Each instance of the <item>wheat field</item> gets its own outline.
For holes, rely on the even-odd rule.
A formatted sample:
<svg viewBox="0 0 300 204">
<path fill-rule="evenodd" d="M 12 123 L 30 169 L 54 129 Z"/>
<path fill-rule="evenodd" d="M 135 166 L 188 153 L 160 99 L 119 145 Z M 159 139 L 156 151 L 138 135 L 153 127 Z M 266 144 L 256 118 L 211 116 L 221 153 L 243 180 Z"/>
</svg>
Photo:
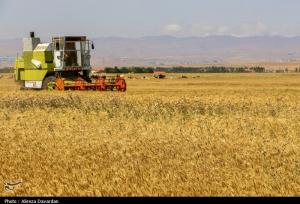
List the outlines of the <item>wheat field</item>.
<svg viewBox="0 0 300 204">
<path fill-rule="evenodd" d="M 186 79 L 179 75 L 169 76 L 165 81 L 139 75 L 127 79 L 128 89 L 127 93 L 93 92 L 19 91 L 10 75 L 3 75 L 0 79 L 0 179 L 2 183 L 22 181 L 21 185 L 15 186 L 10 192 L 1 187 L 0 195 L 7 196 L 172 196 L 300 196 L 300 74 L 188 74 Z"/>
</svg>

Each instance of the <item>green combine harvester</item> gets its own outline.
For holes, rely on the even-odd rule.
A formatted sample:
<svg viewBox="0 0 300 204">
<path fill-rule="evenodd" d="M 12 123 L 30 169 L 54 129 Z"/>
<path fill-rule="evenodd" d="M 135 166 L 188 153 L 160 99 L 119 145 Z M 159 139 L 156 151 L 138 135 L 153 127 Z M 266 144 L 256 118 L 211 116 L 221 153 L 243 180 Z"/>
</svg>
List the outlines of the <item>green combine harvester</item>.
<svg viewBox="0 0 300 204">
<path fill-rule="evenodd" d="M 75 36 L 53 37 L 51 43 L 41 43 L 40 38 L 35 37 L 34 32 L 31 32 L 29 38 L 23 38 L 23 55 L 16 58 L 14 72 L 15 76 L 15 80 L 21 84 L 21 89 L 25 89 L 64 90 L 89 90 L 104 91 L 109 90 L 126 91 L 126 83 L 124 78 L 119 76 L 92 76 L 91 73 L 92 68 L 90 62 L 91 57 L 90 50 L 94 48 L 94 44 L 84 36 Z"/>
</svg>

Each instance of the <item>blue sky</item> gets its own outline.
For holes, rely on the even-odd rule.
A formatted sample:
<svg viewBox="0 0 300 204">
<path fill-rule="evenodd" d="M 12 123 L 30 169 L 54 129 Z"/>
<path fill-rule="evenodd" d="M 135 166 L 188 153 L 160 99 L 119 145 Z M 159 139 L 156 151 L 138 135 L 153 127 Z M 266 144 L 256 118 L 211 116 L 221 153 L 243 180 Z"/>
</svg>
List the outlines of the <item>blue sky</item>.
<svg viewBox="0 0 300 204">
<path fill-rule="evenodd" d="M 18 38 L 28 34 L 29 31 L 33 30 L 40 36 L 49 38 L 54 35 L 87 35 L 91 37 L 113 36 L 130 37 L 137 37 L 153 35 L 171 35 L 179 37 L 190 36 L 229 35 L 241 37 L 246 36 L 274 35 L 291 36 L 300 36 L 300 0 L 83 0 L 85 1 L 73 0 L 0 0 L 0 38 Z"/>
</svg>

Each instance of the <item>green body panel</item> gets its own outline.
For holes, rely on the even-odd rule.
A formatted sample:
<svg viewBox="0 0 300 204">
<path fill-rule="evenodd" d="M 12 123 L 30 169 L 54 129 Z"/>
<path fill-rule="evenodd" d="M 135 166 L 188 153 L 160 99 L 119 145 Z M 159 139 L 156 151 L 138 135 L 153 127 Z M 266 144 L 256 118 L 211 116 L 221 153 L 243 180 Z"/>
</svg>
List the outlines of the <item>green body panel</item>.
<svg viewBox="0 0 300 204">
<path fill-rule="evenodd" d="M 42 64 L 42 69 L 48 69 L 49 71 L 53 71 L 54 69 L 53 59 L 53 55 L 52 51 L 47 51 L 45 52 L 33 52 L 33 59 L 40 61 Z"/>
<path fill-rule="evenodd" d="M 40 52 L 34 52 L 27 51 L 23 52 L 23 57 L 20 57 L 16 59 L 15 64 L 15 78 L 16 80 L 35 81 L 43 81 L 46 76 L 48 72 L 53 72 L 55 65 L 54 67 L 53 58 L 53 53 L 52 51 Z M 31 61 L 33 59 L 37 60 L 41 62 L 41 68 L 39 69 L 34 66 Z"/>
<path fill-rule="evenodd" d="M 22 68 L 18 69 L 15 69 L 15 79 L 18 80 L 24 80 L 25 73 L 24 69 L 20 69 Z"/>
<path fill-rule="evenodd" d="M 16 59 L 15 64 L 14 74 L 15 76 L 15 80 L 22 80 L 22 79 L 24 76 L 24 59 L 21 57 L 20 57 Z"/>
<path fill-rule="evenodd" d="M 46 69 L 36 69 L 34 70 L 25 70 L 24 74 L 24 78 L 21 80 L 30 81 L 43 81 L 45 77 L 48 72 L 48 70 Z M 21 76 L 22 78 L 22 73 Z"/>
<path fill-rule="evenodd" d="M 22 79 L 23 81 L 25 77 L 25 73 L 24 69 L 19 71 L 20 79 L 21 80 Z"/>
<path fill-rule="evenodd" d="M 34 66 L 31 62 L 31 61 L 33 58 L 33 52 L 29 51 L 24 51 L 23 54 L 24 63 L 24 67 L 21 68 L 30 69 L 34 68 Z"/>
</svg>

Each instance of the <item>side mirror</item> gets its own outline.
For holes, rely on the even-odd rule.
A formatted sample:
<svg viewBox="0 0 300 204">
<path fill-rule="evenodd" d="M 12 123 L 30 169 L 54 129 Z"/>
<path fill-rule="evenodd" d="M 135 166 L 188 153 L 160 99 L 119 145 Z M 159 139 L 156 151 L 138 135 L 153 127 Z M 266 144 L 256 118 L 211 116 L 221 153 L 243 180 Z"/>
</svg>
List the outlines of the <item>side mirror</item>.
<svg viewBox="0 0 300 204">
<path fill-rule="evenodd" d="M 94 43 L 92 43 L 91 46 L 92 50 L 96 49 L 95 48 Z"/>
</svg>

